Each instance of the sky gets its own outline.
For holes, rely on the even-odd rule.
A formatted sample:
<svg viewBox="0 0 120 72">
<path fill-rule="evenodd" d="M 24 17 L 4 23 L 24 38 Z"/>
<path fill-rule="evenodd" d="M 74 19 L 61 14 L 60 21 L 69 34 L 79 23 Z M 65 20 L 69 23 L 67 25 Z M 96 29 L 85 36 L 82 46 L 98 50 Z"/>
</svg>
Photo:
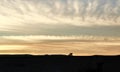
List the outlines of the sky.
<svg viewBox="0 0 120 72">
<path fill-rule="evenodd" d="M 0 0 L 0 36 L 15 36 L 22 35 L 20 36 L 29 35 L 54 35 L 60 36 L 69 35 L 69 36 L 73 35 L 77 36 L 82 35 L 102 36 L 114 36 L 119 37 L 120 35 L 120 0 Z"/>
</svg>

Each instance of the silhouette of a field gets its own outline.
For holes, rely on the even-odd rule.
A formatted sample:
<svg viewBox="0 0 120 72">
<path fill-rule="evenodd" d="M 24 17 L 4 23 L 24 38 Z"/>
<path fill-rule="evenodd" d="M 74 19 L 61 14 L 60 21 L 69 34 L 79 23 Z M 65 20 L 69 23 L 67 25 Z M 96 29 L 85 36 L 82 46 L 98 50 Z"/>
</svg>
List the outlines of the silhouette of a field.
<svg viewBox="0 0 120 72">
<path fill-rule="evenodd" d="M 120 56 L 110 56 L 112 57 L 108 56 L 74 56 L 58 55 L 41 55 L 37 56 L 27 55 L 0 55 L 0 72 L 120 72 Z"/>
</svg>

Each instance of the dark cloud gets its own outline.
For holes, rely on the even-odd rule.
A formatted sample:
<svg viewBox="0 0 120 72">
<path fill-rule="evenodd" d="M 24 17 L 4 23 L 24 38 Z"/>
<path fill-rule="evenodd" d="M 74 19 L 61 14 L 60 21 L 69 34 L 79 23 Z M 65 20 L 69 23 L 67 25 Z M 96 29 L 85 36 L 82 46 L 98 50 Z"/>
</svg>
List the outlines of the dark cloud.
<svg viewBox="0 0 120 72">
<path fill-rule="evenodd" d="M 17 31 L 15 30 L 16 31 L 6 32 L 8 31 L 1 32 L 1 35 L 64 35 L 62 36 L 69 35 L 67 36 L 76 35 L 74 36 L 81 35 L 85 35 L 100 36 L 120 36 L 120 26 L 96 26 L 88 27 L 84 26 L 80 27 L 82 26 L 76 26 L 67 24 L 59 25 L 61 24 L 57 25 L 43 24 L 36 26 L 34 24 L 30 24 L 32 25 L 21 27 L 17 27 Z"/>
</svg>

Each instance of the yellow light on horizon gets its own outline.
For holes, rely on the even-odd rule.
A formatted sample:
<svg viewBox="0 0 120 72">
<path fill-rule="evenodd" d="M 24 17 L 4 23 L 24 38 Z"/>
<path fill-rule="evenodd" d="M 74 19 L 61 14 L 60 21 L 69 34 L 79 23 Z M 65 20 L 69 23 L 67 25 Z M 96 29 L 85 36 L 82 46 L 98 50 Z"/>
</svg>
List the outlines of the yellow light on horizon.
<svg viewBox="0 0 120 72">
<path fill-rule="evenodd" d="M 0 50 L 21 50 L 25 48 L 27 48 L 27 46 L 21 45 L 0 45 Z"/>
</svg>

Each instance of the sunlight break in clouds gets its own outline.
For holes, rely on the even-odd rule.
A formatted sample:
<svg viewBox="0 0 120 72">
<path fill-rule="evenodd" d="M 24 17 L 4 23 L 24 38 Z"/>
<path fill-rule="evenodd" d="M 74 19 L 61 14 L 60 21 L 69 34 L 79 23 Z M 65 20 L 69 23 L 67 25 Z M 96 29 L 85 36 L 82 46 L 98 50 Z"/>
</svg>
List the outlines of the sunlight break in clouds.
<svg viewBox="0 0 120 72">
<path fill-rule="evenodd" d="M 34 26 L 35 27 L 39 27 L 37 28 L 40 29 L 39 26 L 40 28 L 42 24 L 47 24 L 51 25 L 52 24 L 61 25 L 66 24 L 80 26 L 95 26 L 93 25 L 101 26 L 105 26 L 120 25 L 120 0 L 0 0 L 0 31 L 11 31 L 20 33 L 25 31 L 28 32 L 26 28 L 31 25 L 28 29 L 34 29 Z"/>
<path fill-rule="evenodd" d="M 23 49 L 28 47 L 29 46 L 17 45 L 0 45 L 0 50 L 23 50 Z"/>
</svg>

